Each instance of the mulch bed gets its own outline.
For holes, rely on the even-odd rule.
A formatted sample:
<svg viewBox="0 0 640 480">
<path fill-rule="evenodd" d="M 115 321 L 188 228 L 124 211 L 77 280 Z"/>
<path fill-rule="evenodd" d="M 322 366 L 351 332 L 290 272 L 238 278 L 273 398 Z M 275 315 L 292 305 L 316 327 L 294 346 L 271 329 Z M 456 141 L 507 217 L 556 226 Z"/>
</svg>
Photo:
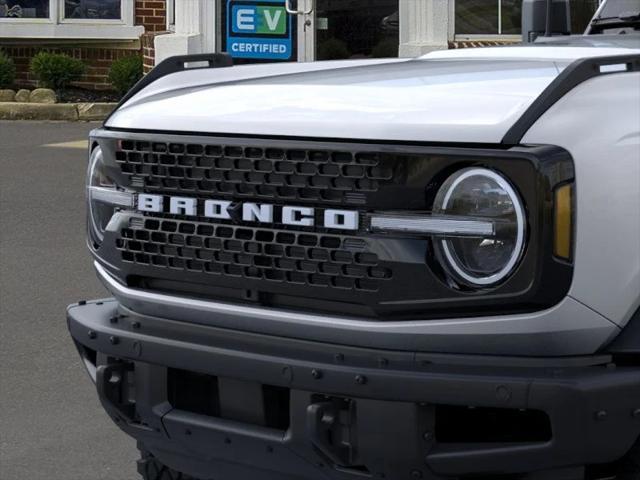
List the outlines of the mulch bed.
<svg viewBox="0 0 640 480">
<path fill-rule="evenodd" d="M 120 101 L 121 96 L 115 92 L 111 91 L 95 91 L 74 87 L 69 87 L 64 90 L 60 90 L 56 91 L 58 99 L 58 103 L 116 103 Z M 32 90 L 37 87 L 31 86 L 21 86 L 17 85 L 11 88 L 17 91 L 21 88 Z"/>
<path fill-rule="evenodd" d="M 111 102 L 118 102 L 121 96 L 114 92 L 104 91 L 94 91 L 71 87 L 57 93 L 59 103 L 88 103 Z"/>
</svg>

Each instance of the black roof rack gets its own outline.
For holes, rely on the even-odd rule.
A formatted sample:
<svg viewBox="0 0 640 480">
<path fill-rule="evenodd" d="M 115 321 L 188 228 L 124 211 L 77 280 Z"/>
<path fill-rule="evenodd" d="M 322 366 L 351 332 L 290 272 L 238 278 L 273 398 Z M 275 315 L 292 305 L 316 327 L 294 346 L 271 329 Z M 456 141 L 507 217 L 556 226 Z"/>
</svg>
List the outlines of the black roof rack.
<svg viewBox="0 0 640 480">
<path fill-rule="evenodd" d="M 132 87 L 122 99 L 118 103 L 112 114 L 131 98 L 152 83 L 163 77 L 173 73 L 188 70 L 229 67 L 233 66 L 233 60 L 227 53 L 208 53 L 204 54 L 185 55 L 169 57 L 156 66 Z M 111 116 L 111 115 L 105 120 L 105 124 Z"/>
<path fill-rule="evenodd" d="M 518 145 L 526 133 L 543 114 L 570 91 L 581 83 L 598 76 L 636 71 L 640 71 L 640 54 L 586 58 L 577 60 L 566 67 L 545 89 L 506 133 L 501 143 L 507 145 Z"/>
</svg>

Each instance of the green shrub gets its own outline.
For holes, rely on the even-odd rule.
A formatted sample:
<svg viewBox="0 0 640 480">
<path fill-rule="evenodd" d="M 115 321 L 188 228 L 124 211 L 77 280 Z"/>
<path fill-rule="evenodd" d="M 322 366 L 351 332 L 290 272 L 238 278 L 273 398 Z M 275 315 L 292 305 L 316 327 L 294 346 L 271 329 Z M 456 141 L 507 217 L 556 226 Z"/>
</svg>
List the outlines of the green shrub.
<svg viewBox="0 0 640 480">
<path fill-rule="evenodd" d="M 331 38 L 319 44 L 318 49 L 318 60 L 331 60 L 348 59 L 351 55 L 346 43 L 336 38 Z"/>
<path fill-rule="evenodd" d="M 397 57 L 399 53 L 399 46 L 397 38 L 388 38 L 381 41 L 373 48 L 371 56 L 374 58 L 380 58 Z"/>
<path fill-rule="evenodd" d="M 134 85 L 143 75 L 143 64 L 141 56 L 137 55 L 122 58 L 117 60 L 112 63 L 109 73 L 109 80 L 117 92 L 123 95 L 131 89 Z"/>
<path fill-rule="evenodd" d="M 11 87 L 14 83 L 16 70 L 13 60 L 4 53 L 5 52 L 0 51 L 0 89 L 7 88 Z"/>
<path fill-rule="evenodd" d="M 58 89 L 64 89 L 69 83 L 78 79 L 85 72 L 85 66 L 82 61 L 71 57 L 65 54 L 58 54 L 47 52 L 40 52 L 31 59 L 30 69 L 32 73 L 38 81 L 40 86 L 47 88 Z"/>
</svg>

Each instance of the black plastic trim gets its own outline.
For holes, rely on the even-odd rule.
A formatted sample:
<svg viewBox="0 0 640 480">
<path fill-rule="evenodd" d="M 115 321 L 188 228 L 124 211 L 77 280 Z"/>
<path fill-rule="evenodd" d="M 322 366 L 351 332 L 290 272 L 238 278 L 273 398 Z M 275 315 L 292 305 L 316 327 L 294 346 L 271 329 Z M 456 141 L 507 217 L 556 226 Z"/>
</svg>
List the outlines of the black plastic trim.
<svg viewBox="0 0 640 480">
<path fill-rule="evenodd" d="M 139 92 L 154 82 L 165 76 L 181 71 L 211 68 L 222 68 L 234 66 L 232 57 L 225 53 L 206 53 L 202 54 L 175 56 L 166 59 L 156 66 L 132 87 L 120 101 L 114 110 L 107 118 L 104 123 L 106 124 L 113 114 L 128 101 Z M 192 63 L 202 63 L 207 62 L 207 66 L 202 67 L 188 67 L 187 64 Z"/>
<path fill-rule="evenodd" d="M 246 333 L 145 316 L 121 310 L 115 301 L 99 301 L 69 307 L 68 323 L 72 338 L 86 349 L 98 352 L 98 368 L 135 372 L 135 403 L 133 412 L 127 396 L 102 389 L 101 402 L 110 415 L 126 433 L 145 443 L 161 460 L 177 470 L 206 478 L 234 464 L 257 469 L 253 478 L 321 479 L 345 479 L 345 462 L 396 480 L 437 480 L 469 474 L 520 473 L 571 466 L 614 462 L 629 450 L 640 433 L 640 366 L 613 366 L 607 356 L 537 359 L 426 354 L 351 347 Z M 175 368 L 214 376 L 283 387 L 290 390 L 290 425 L 286 432 L 179 410 L 167 402 L 166 368 Z M 433 435 L 439 404 L 543 412 L 550 421 L 552 441 L 507 441 L 500 443 L 445 443 Z M 325 444 L 313 446 L 323 429 L 308 428 L 316 412 L 308 407 L 338 398 L 355 405 L 355 423 L 350 426 L 350 437 L 358 446 L 356 459 L 346 455 L 331 456 L 321 453 Z M 220 445 L 212 455 L 211 445 Z"/>
<path fill-rule="evenodd" d="M 564 69 L 545 89 L 508 131 L 503 138 L 502 143 L 506 145 L 519 145 L 526 133 L 537 121 L 541 116 L 570 91 L 582 83 L 595 77 L 620 73 L 640 71 L 640 54 L 587 58 L 576 60 Z M 613 65 L 627 63 L 626 71 L 604 72 L 600 71 L 602 66 Z"/>
<path fill-rule="evenodd" d="M 607 353 L 625 355 L 640 355 L 640 306 L 621 332 L 611 344 L 605 349 Z"/>
</svg>

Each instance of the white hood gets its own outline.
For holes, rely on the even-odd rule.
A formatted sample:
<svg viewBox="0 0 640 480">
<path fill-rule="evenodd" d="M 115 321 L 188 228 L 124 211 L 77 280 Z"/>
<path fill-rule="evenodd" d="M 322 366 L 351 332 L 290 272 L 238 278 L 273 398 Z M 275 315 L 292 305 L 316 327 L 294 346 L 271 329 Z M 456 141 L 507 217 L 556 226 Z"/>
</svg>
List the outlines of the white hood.
<svg viewBox="0 0 640 480">
<path fill-rule="evenodd" d="M 549 47 L 516 47 L 437 52 L 419 59 L 407 60 L 320 62 L 312 64 L 283 64 L 195 70 L 172 74 L 157 81 L 132 98 L 110 118 L 105 126 L 113 128 L 164 131 L 348 139 L 436 142 L 498 143 L 510 127 L 568 63 L 578 58 L 631 53 L 629 49 Z"/>
</svg>

